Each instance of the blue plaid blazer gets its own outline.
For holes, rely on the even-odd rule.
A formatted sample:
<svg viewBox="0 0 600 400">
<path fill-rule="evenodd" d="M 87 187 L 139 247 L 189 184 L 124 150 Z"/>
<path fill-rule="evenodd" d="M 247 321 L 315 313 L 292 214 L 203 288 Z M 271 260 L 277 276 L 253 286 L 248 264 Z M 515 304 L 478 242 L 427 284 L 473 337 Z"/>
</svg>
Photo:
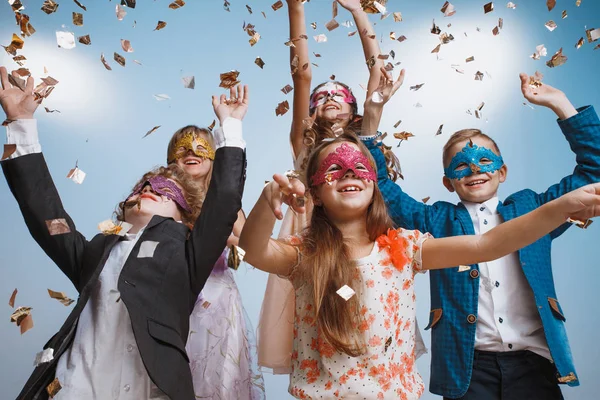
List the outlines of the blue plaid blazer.
<svg viewBox="0 0 600 400">
<path fill-rule="evenodd" d="M 429 323 L 426 328 L 432 331 L 432 355 L 430 392 L 452 398 L 462 397 L 468 389 L 470 383 L 474 351 L 479 282 L 478 274 L 458 273 L 458 267 L 430 271 L 431 310 Z M 573 173 L 540 194 L 526 189 L 513 194 L 498 205 L 498 211 L 505 221 L 518 217 L 568 192 L 585 185 L 600 181 L 600 121 L 592 105 L 579 109 L 579 114 L 558 123 L 576 157 L 577 164 Z M 551 264 L 551 241 L 561 235 L 571 224 L 565 224 L 549 234 L 518 252 L 520 262 L 527 280 L 533 291 L 544 329 L 548 345 L 559 374 L 558 381 L 572 386 L 579 385 L 565 328 L 565 317 L 557 298 L 554 285 Z M 378 184 L 386 202 L 390 215 L 398 226 L 430 233 L 437 238 L 450 236 L 475 234 L 471 218 L 465 207 L 460 203 L 456 205 L 441 201 L 428 205 L 414 199 L 388 178 L 383 154 L 375 140 L 364 140 L 375 160 L 378 172 Z M 470 269 L 479 270 L 476 263 Z"/>
</svg>

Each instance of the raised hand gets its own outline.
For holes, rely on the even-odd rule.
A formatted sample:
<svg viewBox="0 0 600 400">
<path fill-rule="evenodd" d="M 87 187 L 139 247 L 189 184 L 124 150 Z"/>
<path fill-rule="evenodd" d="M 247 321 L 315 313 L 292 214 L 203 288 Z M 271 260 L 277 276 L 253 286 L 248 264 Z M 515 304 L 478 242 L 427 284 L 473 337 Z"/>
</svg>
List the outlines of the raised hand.
<svg viewBox="0 0 600 400">
<path fill-rule="evenodd" d="M 351 12 L 362 10 L 362 7 L 360 3 L 360 0 L 337 0 L 337 1 L 342 7 Z"/>
<path fill-rule="evenodd" d="M 405 77 L 405 70 L 402 69 L 399 76 L 395 82 L 393 79 L 392 74 L 383 67 L 381 67 L 381 76 L 379 85 L 373 93 L 367 96 L 364 107 L 373 106 L 383 107 L 391 98 L 402 85 Z"/>
<path fill-rule="evenodd" d="M 519 76 L 521 81 L 521 91 L 526 100 L 533 104 L 550 108 L 555 112 L 560 119 L 566 119 L 573 115 L 578 114 L 576 110 L 562 91 L 551 86 L 545 83 L 540 83 L 541 77 L 538 72 L 536 75 L 530 76 L 522 72 Z"/>
<path fill-rule="evenodd" d="M 268 183 L 263 190 L 262 196 L 263 195 L 277 219 L 283 219 L 283 213 L 281 209 L 282 203 L 285 203 L 298 213 L 304 213 L 305 211 L 304 201 L 305 187 L 303 183 L 298 178 L 290 178 L 285 175 L 275 174 L 273 177 L 274 180 Z"/>
<path fill-rule="evenodd" d="M 33 93 L 34 87 L 34 80 L 31 76 L 27 79 L 24 92 L 18 87 L 11 85 L 6 68 L 2 66 L 0 69 L 0 81 L 1 85 L 0 92 L 0 105 L 6 114 L 6 120 L 28 119 L 32 119 L 34 113 L 39 105 L 39 102 L 35 100 Z M 13 72 L 12 77 L 20 79 L 16 72 Z"/>
<path fill-rule="evenodd" d="M 236 119 L 243 120 L 248 108 L 249 100 L 249 90 L 247 85 L 238 85 L 235 87 L 230 88 L 230 95 L 228 99 L 224 93 L 218 99 L 217 96 L 212 96 L 212 102 L 214 111 L 221 124 L 228 116 Z"/>
<path fill-rule="evenodd" d="M 556 200 L 560 208 L 560 211 L 564 213 L 566 218 L 571 218 L 575 220 L 584 221 L 594 217 L 600 216 L 600 183 L 593 183 L 585 186 L 568 193 L 562 196 Z"/>
</svg>

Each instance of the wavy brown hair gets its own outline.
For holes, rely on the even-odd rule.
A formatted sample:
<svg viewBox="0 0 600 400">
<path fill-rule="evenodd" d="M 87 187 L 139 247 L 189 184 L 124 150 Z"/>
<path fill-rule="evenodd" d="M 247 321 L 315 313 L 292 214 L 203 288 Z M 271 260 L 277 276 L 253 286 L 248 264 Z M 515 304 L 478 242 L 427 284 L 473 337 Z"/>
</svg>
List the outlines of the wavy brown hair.
<svg viewBox="0 0 600 400">
<path fill-rule="evenodd" d="M 185 198 L 192 211 L 188 212 L 177 205 L 182 217 L 182 222 L 190 227 L 194 224 L 200 213 L 204 197 L 198 183 L 184 172 L 180 167 L 175 164 L 171 164 L 166 167 L 159 167 L 144 174 L 140 180 L 134 186 L 134 188 L 155 176 L 162 176 L 175 182 L 181 187 Z M 124 215 L 125 201 L 119 203 L 115 212 L 117 221 L 125 221 Z"/>
<path fill-rule="evenodd" d="M 326 340 L 338 351 L 353 357 L 363 354 L 365 350 L 364 338 L 358 330 L 358 325 L 361 321 L 358 296 L 354 296 L 347 301 L 335 292 L 344 285 L 351 285 L 357 267 L 355 261 L 351 259 L 348 246 L 341 232 L 329 218 L 325 206 L 315 204 L 309 227 L 303 232 L 302 249 L 303 258 L 296 271 L 311 286 L 313 300 L 315 307 L 317 325 Z M 384 200 L 375 181 L 373 197 L 366 214 L 367 231 L 370 241 L 374 240 L 394 225 L 388 215 Z M 321 153 L 332 145 L 344 142 L 355 144 L 374 166 L 374 161 L 368 150 L 354 134 L 342 134 L 330 142 L 323 142 L 315 148 L 309 158 L 306 172 L 308 177 L 312 177 L 319 167 L 319 160 Z M 314 197 L 315 188 L 311 188 Z"/>
<path fill-rule="evenodd" d="M 306 147 L 306 154 L 310 154 L 316 146 L 322 142 L 324 138 L 335 138 L 334 126 L 335 122 L 322 120 L 317 118 L 311 126 L 307 126 L 304 132 L 304 144 Z M 395 155 L 390 147 L 384 145 L 382 149 L 386 162 L 388 176 L 391 180 L 396 181 L 398 177 L 402 177 L 400 164 L 398 159 Z M 348 125 L 343 129 L 343 133 L 358 135 L 361 133 L 362 121 L 363 117 L 358 114 L 358 107 L 356 102 L 351 105 L 351 116 Z M 315 87 L 311 93 L 311 98 L 318 89 L 324 85 L 331 82 L 327 81 L 322 83 Z M 330 81 L 333 83 L 339 85 L 352 92 L 349 86 L 339 81 Z M 306 170 L 308 156 L 301 166 L 302 170 Z M 315 113 L 315 107 L 309 110 L 311 116 Z"/>
</svg>

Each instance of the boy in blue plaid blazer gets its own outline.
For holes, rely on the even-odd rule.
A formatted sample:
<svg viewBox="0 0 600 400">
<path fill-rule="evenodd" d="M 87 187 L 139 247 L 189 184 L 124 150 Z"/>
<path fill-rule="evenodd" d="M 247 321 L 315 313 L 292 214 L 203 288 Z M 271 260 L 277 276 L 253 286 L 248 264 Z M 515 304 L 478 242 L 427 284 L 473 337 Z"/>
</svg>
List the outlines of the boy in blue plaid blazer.
<svg viewBox="0 0 600 400">
<path fill-rule="evenodd" d="M 565 318 L 555 292 L 551 264 L 551 242 L 571 225 L 567 223 L 549 235 L 515 253 L 495 261 L 443 270 L 430 271 L 431 313 L 427 328 L 432 330 L 432 357 L 430 391 L 447 399 L 478 400 L 509 399 L 563 399 L 558 383 L 579 386 L 564 324 Z M 502 160 L 499 148 L 493 139 L 475 128 L 455 132 L 444 147 L 444 187 L 460 196 L 458 205 L 440 201 L 430 206 L 414 199 L 388 178 L 385 160 L 376 136 L 361 136 L 377 163 L 379 186 L 384 196 L 391 216 L 400 227 L 428 232 L 438 237 L 484 233 L 498 224 L 522 215 L 568 192 L 587 184 L 600 181 L 600 121 L 592 105 L 575 109 L 563 92 L 521 73 L 521 88 L 525 98 L 534 104 L 551 108 L 558 117 L 558 124 L 576 157 L 577 165 L 572 173 L 542 193 L 526 189 L 510 195 L 503 203 L 498 200 L 497 191 L 500 184 L 506 180 L 507 169 Z M 367 98 L 364 117 L 378 122 L 383 105 L 401 84 L 401 79 L 392 86 L 390 75 L 382 79 L 384 102 L 375 103 Z M 368 133 L 369 125 L 363 125 L 363 132 Z"/>
</svg>

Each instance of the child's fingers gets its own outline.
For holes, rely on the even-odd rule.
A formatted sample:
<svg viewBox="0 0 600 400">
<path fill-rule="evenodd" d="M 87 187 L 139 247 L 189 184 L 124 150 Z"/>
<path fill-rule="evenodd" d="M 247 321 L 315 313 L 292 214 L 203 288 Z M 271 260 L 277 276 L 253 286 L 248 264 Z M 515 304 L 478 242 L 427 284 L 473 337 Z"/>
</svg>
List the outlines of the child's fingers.
<svg viewBox="0 0 600 400">
<path fill-rule="evenodd" d="M 284 194 L 289 194 L 292 190 L 292 186 L 289 179 L 284 175 L 279 174 L 275 174 L 274 176 L 273 174 L 273 179 L 279 186 Z"/>
<path fill-rule="evenodd" d="M 30 75 L 27 79 L 26 85 L 25 92 L 27 95 L 31 95 L 33 93 L 34 87 L 34 78 L 31 76 Z"/>
<path fill-rule="evenodd" d="M 246 104 L 248 104 L 249 98 L 249 90 L 248 85 L 244 85 L 244 89 L 243 93 L 244 93 L 243 99 L 243 103 Z"/>
<path fill-rule="evenodd" d="M 529 87 L 528 80 L 529 80 L 529 76 L 528 75 L 524 73 L 520 73 L 519 75 L 521 82 L 521 89 L 523 94 L 525 95 Z"/>
<path fill-rule="evenodd" d="M 212 95 L 214 96 L 212 96 L 212 101 L 213 109 L 216 109 L 218 107 L 219 103 L 217 96 Z"/>
<path fill-rule="evenodd" d="M 225 94 L 221 94 L 220 99 L 220 104 L 226 104 L 227 99 Z"/>
<path fill-rule="evenodd" d="M 231 87 L 230 89 L 229 98 L 232 99 L 236 97 L 235 95 L 236 87 Z"/>
<path fill-rule="evenodd" d="M 269 205 L 274 214 L 276 218 L 282 220 L 283 216 L 281 209 L 282 201 L 282 194 L 280 188 L 280 186 L 276 185 L 271 185 L 271 195 Z"/>
<path fill-rule="evenodd" d="M 8 80 L 8 76 L 7 71 L 5 67 L 0 67 L 0 82 L 2 86 L 2 89 L 5 90 L 9 89 L 11 87 Z"/>
<path fill-rule="evenodd" d="M 303 197 L 305 194 L 305 187 L 303 183 L 298 179 L 292 179 L 290 183 L 291 187 L 291 193 L 297 196 L 298 197 Z"/>
<path fill-rule="evenodd" d="M 243 85 L 237 85 L 237 94 L 236 98 L 237 103 L 241 103 L 243 99 Z"/>
</svg>

